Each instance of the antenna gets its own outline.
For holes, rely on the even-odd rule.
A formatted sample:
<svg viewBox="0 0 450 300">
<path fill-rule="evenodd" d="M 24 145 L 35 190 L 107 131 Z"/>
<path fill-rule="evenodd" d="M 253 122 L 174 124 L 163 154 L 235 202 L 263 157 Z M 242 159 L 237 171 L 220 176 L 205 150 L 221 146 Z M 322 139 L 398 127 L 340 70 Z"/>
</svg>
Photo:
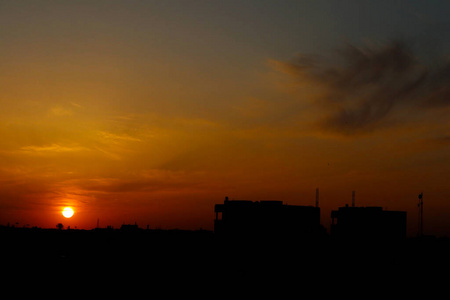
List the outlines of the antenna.
<svg viewBox="0 0 450 300">
<path fill-rule="evenodd" d="M 418 205 L 419 211 L 419 236 L 423 236 L 423 192 L 421 192 L 418 196 L 419 201 Z"/>
<path fill-rule="evenodd" d="M 352 207 L 355 207 L 355 191 L 352 191 Z"/>
<path fill-rule="evenodd" d="M 319 188 L 316 188 L 316 198 L 315 207 L 319 207 Z"/>
</svg>

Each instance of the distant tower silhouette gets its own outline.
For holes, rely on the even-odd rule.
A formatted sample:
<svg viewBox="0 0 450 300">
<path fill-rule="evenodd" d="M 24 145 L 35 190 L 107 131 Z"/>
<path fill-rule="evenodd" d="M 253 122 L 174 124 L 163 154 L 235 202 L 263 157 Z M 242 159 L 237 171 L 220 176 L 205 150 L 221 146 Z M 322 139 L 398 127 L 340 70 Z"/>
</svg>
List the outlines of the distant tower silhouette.
<svg viewBox="0 0 450 300">
<path fill-rule="evenodd" d="M 316 188 L 316 198 L 315 207 L 319 207 L 319 188 Z"/>
<path fill-rule="evenodd" d="M 418 205 L 419 211 L 419 219 L 418 217 L 419 225 L 419 236 L 423 236 L 423 192 L 421 192 L 418 196 L 419 201 Z"/>
<path fill-rule="evenodd" d="M 355 207 L 355 191 L 352 191 L 352 207 Z"/>
</svg>

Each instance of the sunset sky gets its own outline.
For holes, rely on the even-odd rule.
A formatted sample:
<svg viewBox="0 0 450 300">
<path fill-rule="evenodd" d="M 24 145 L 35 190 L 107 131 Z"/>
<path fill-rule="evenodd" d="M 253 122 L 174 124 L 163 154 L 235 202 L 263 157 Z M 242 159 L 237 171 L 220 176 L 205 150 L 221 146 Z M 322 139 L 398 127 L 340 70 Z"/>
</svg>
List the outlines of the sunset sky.
<svg viewBox="0 0 450 300">
<path fill-rule="evenodd" d="M 424 230 L 426 234 L 450 235 L 450 2 L 444 1 L 226 1 L 0 1 L 0 225 L 13 224 L 54 228 L 60 222 L 66 226 L 89 229 L 95 227 L 98 218 L 102 227 L 136 222 L 142 228 L 213 229 L 214 205 L 225 199 L 278 200 L 294 205 L 314 205 L 316 187 L 320 189 L 321 222 L 329 230 L 330 211 L 351 202 L 352 189 L 356 191 L 356 204 L 360 206 L 381 206 L 389 210 L 402 210 L 408 212 L 408 234 L 417 233 L 418 193 L 424 194 Z M 64 206 L 73 206 L 75 213 L 71 219 L 64 219 L 61 213 Z"/>
</svg>

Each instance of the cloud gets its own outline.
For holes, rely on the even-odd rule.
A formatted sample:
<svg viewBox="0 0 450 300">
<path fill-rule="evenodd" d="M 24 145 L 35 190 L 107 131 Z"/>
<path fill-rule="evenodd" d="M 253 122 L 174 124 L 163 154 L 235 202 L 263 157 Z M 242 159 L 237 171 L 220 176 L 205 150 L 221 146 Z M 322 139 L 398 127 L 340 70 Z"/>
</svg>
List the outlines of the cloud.
<svg viewBox="0 0 450 300">
<path fill-rule="evenodd" d="M 20 150 L 25 153 L 34 154 L 44 154 L 57 153 L 76 152 L 80 151 L 87 150 L 86 148 L 78 146 L 64 146 L 57 144 L 50 144 L 52 145 L 38 146 L 33 146 L 35 145 L 21 147 Z"/>
<path fill-rule="evenodd" d="M 74 102 L 69 102 L 71 105 L 77 108 L 83 108 L 83 106 L 78 103 Z"/>
<path fill-rule="evenodd" d="M 72 115 L 72 111 L 68 109 L 58 106 L 50 109 L 50 113 L 53 115 L 58 116 L 68 116 Z"/>
<path fill-rule="evenodd" d="M 334 58 L 327 58 L 315 56 L 301 55 L 290 62 L 275 62 L 277 68 L 289 74 L 298 84 L 317 92 L 307 95 L 299 95 L 299 101 L 309 101 L 318 112 L 315 122 L 320 129 L 329 132 L 346 135 L 366 134 L 378 129 L 389 126 L 406 111 L 413 114 L 425 109 L 450 107 L 450 63 L 442 60 L 435 67 L 430 67 L 421 62 L 413 52 L 413 48 L 403 41 L 395 40 L 380 47 L 359 47 L 347 44 L 336 52 Z"/>
<path fill-rule="evenodd" d="M 119 198 L 123 197 L 124 194 L 151 194 L 161 192 L 173 192 L 201 190 L 202 180 L 207 175 L 203 172 L 187 171 L 175 171 L 160 169 L 154 169 L 150 170 L 144 170 L 137 172 L 131 172 L 124 175 L 116 174 L 116 176 L 98 176 L 89 178 L 85 177 L 73 178 L 60 182 L 59 189 L 71 195 L 75 198 L 79 198 L 79 196 L 88 197 L 94 196 L 100 199 L 112 195 L 122 194 Z"/>
<path fill-rule="evenodd" d="M 440 135 L 440 136 L 428 138 L 420 140 L 419 141 L 421 144 L 426 146 L 430 148 L 437 148 L 446 147 L 450 146 L 450 135 Z"/>
<path fill-rule="evenodd" d="M 111 141 L 115 143 L 123 141 L 128 142 L 141 142 L 142 140 L 136 137 L 131 136 L 126 134 L 118 134 L 105 131 L 98 131 L 98 135 L 103 139 Z"/>
</svg>

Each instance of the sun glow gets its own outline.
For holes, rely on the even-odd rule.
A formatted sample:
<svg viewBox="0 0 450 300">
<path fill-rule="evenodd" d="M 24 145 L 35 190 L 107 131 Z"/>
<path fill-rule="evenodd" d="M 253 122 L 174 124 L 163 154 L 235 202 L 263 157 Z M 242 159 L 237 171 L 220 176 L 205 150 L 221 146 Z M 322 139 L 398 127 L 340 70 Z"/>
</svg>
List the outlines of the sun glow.
<svg viewBox="0 0 450 300">
<path fill-rule="evenodd" d="M 71 218 L 73 216 L 74 212 L 72 208 L 70 207 L 65 207 L 62 212 L 62 213 L 65 218 Z"/>
</svg>

